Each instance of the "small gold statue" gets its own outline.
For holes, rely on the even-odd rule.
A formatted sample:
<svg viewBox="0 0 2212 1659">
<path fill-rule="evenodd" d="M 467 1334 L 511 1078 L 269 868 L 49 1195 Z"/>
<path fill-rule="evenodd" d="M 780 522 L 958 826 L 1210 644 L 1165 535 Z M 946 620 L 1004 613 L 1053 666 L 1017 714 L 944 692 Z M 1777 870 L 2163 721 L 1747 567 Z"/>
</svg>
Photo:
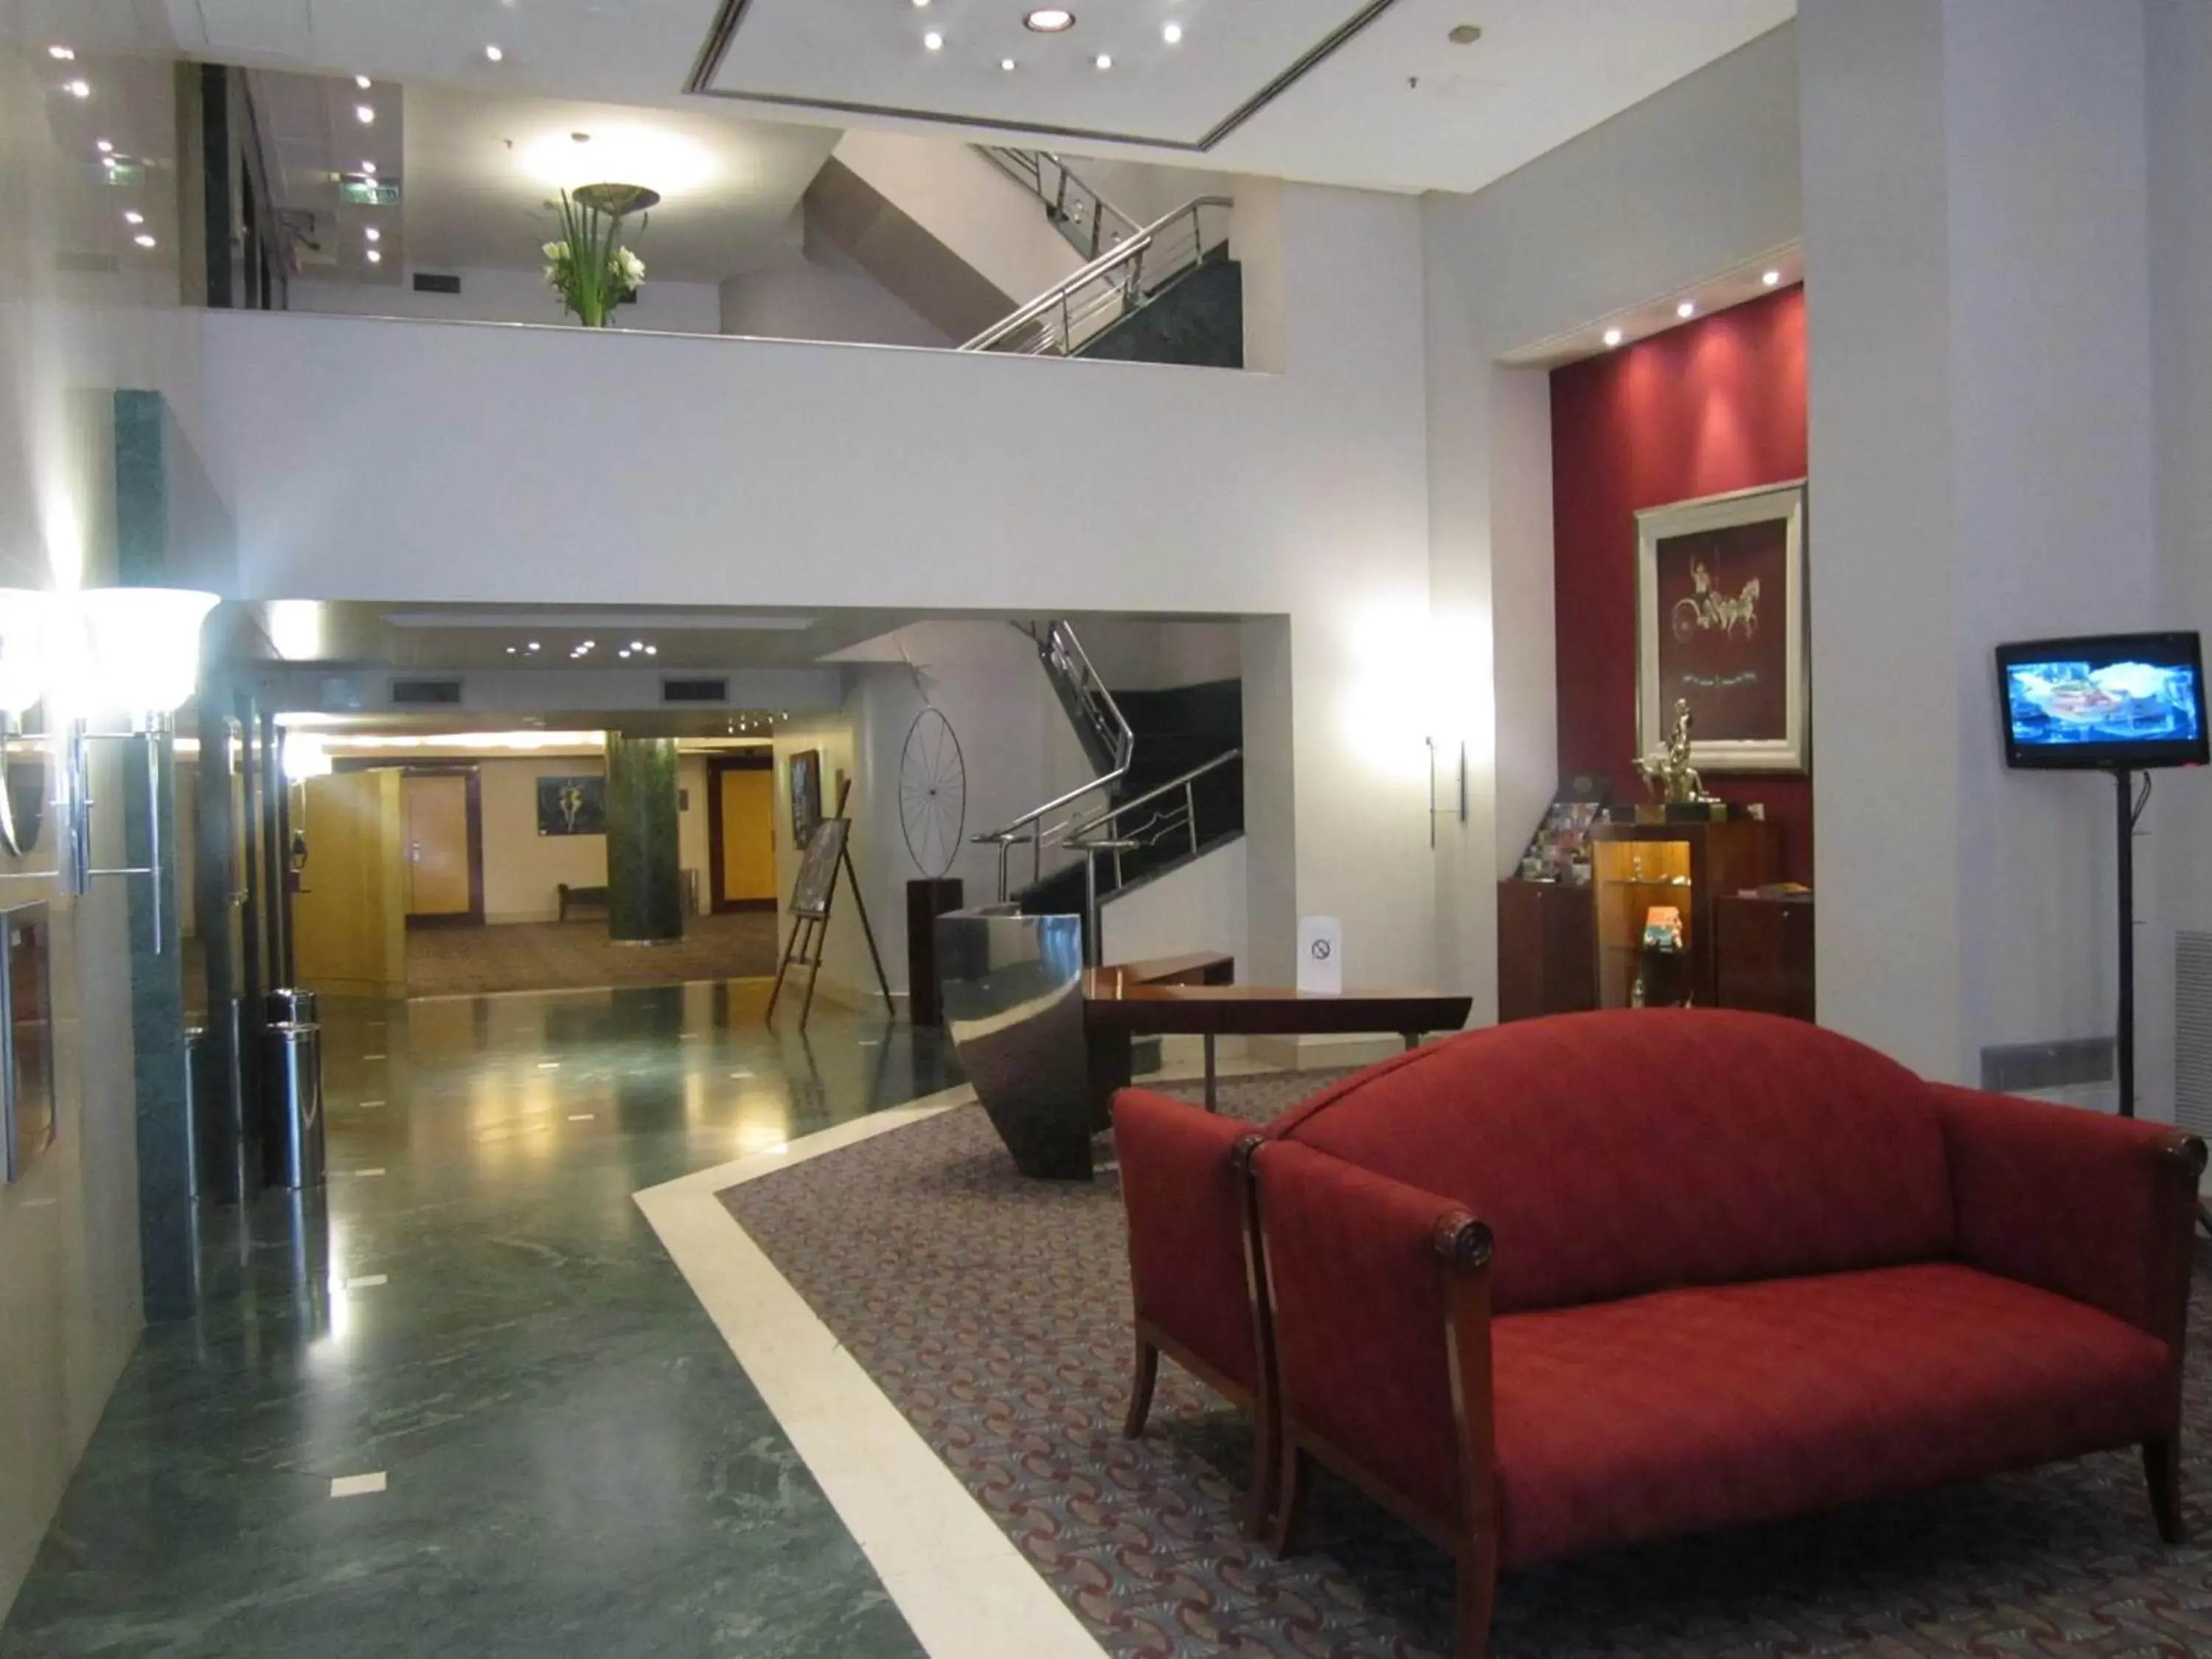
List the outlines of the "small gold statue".
<svg viewBox="0 0 2212 1659">
<path fill-rule="evenodd" d="M 1692 716 L 1686 699 L 1676 700 L 1674 724 L 1666 746 L 1637 761 L 1636 765 L 1655 801 L 1662 800 L 1669 804 L 1711 804 L 1718 799 L 1705 792 L 1700 774 L 1690 763 Z"/>
</svg>

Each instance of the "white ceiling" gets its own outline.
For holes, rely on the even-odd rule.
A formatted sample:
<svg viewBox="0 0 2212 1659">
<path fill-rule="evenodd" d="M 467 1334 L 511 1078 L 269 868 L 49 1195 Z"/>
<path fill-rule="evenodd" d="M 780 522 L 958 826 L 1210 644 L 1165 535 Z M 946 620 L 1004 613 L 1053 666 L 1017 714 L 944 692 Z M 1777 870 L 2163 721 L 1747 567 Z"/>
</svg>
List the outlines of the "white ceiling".
<svg viewBox="0 0 2212 1659">
<path fill-rule="evenodd" d="M 1073 0 L 1077 28 L 1054 40 L 1023 29 L 1024 0 L 747 0 L 710 85 L 783 100 L 826 100 L 826 104 L 723 105 L 781 118 L 907 127 L 1011 141 L 1006 130 L 960 123 L 1011 121 L 1187 143 L 1227 121 L 1333 33 L 1366 14 L 1373 0 Z M 1218 169 L 1389 189 L 1477 189 L 1792 17 L 1796 0 L 1391 0 L 1377 15 L 1206 153 Z M 720 14 L 720 0 L 166 0 L 185 49 L 237 61 L 370 74 L 490 92 L 698 109 L 684 94 Z M 1060 137 L 1054 147 L 1188 163 L 1189 150 Z M 913 111 L 927 119 L 854 114 L 833 105 Z M 1447 33 L 1462 22 L 1484 31 L 1473 46 L 1452 45 Z M 1159 29 L 1170 17 L 1183 24 L 1183 42 L 1167 47 Z M 926 52 L 920 37 L 933 27 L 946 37 L 942 52 Z M 1090 67 L 1101 49 L 1115 58 L 1109 72 Z M 1006 55 L 1022 65 L 1010 76 L 997 67 Z"/>
</svg>

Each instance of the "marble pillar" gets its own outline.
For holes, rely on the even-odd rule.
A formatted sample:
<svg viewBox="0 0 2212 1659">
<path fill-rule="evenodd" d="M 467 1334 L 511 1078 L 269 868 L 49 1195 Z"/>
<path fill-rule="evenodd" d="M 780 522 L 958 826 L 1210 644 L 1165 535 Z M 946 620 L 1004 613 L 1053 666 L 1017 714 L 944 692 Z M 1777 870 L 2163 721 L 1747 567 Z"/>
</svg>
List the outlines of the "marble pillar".
<svg viewBox="0 0 2212 1659">
<path fill-rule="evenodd" d="M 684 932 L 678 839 L 678 748 L 673 738 L 635 737 L 610 732 L 606 750 L 606 815 L 610 938 L 617 942 L 647 944 L 679 939 Z"/>
</svg>

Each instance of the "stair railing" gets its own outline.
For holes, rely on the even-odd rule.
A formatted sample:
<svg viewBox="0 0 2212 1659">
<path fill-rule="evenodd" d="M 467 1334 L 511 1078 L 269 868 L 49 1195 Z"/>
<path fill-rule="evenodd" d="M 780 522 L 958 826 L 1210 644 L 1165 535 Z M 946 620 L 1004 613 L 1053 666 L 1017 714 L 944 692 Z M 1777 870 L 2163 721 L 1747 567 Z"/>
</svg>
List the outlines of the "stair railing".
<svg viewBox="0 0 2212 1659">
<path fill-rule="evenodd" d="M 979 152 L 1040 199 L 1056 229 L 1088 260 L 1139 234 L 1142 228 L 1066 167 L 1056 154 L 991 145 L 977 145 Z"/>
<path fill-rule="evenodd" d="M 1196 787 L 1199 781 L 1243 758 L 1239 747 L 1214 757 L 1179 776 L 1067 828 L 1060 844 L 1092 857 L 1101 851 L 1112 854 L 1115 889 L 1124 884 L 1123 856 L 1125 852 L 1160 846 L 1176 835 L 1187 835 L 1188 854 L 1195 857 L 1201 847 L 1197 813 Z M 1134 825 L 1124 825 L 1120 820 L 1146 807 L 1153 809 L 1151 817 Z M 1097 884 L 1094 879 L 1088 889 L 1091 895 L 1091 932 L 1097 933 Z"/>
<path fill-rule="evenodd" d="M 1184 204 L 1092 260 L 1067 278 L 963 345 L 960 350 L 1071 356 L 1103 330 L 1138 309 L 1170 283 L 1211 257 L 1226 243 L 1231 199 L 1206 195 Z"/>
<path fill-rule="evenodd" d="M 1037 646 L 1045 671 L 1066 690 L 1082 715 L 1107 741 L 1112 765 L 1091 781 L 1033 809 L 997 830 L 972 836 L 973 843 L 996 845 L 998 856 L 998 902 L 1007 902 L 1010 896 L 1009 864 L 1012 848 L 1026 843 L 1032 848 L 1031 883 L 1042 879 L 1042 854 L 1048 842 L 1063 839 L 1070 820 L 1048 827 L 1043 821 L 1100 790 L 1108 789 L 1127 774 L 1133 752 L 1135 734 L 1087 656 L 1071 623 L 1054 622 Z"/>
</svg>

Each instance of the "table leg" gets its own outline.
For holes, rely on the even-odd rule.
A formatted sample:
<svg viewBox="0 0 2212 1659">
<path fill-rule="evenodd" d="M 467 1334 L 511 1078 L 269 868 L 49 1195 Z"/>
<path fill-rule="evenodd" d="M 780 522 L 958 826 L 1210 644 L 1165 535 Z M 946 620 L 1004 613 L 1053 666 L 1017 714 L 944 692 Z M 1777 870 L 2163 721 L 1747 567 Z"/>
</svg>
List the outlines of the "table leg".
<svg viewBox="0 0 2212 1659">
<path fill-rule="evenodd" d="M 1417 1032 L 1406 1032 L 1401 1034 L 1405 1049 L 1409 1052 L 1418 1048 L 1420 1044 L 1423 1034 Z"/>
<path fill-rule="evenodd" d="M 1207 1032 L 1202 1037 L 1204 1064 L 1204 1103 L 1207 1111 L 1213 1112 L 1218 1109 L 1217 1090 L 1217 1064 L 1216 1036 Z"/>
</svg>

